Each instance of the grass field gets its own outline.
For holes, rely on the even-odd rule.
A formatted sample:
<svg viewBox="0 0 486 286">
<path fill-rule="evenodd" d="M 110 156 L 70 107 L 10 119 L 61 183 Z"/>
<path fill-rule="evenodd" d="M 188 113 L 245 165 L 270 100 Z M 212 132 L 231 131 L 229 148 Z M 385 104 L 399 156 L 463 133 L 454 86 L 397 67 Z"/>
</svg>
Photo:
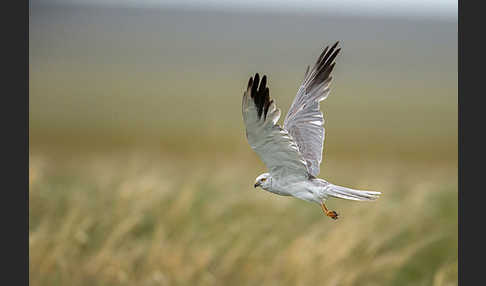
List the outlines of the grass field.
<svg viewBox="0 0 486 286">
<path fill-rule="evenodd" d="M 239 15 L 76 8 L 32 8 L 30 40 L 30 98 L 29 279 L 31 285 L 438 285 L 457 285 L 458 195 L 457 168 L 457 67 L 455 23 L 323 18 L 269 15 Z M 326 137 L 320 177 L 340 185 L 384 193 L 376 202 L 356 202 L 332 199 L 326 204 L 341 215 L 337 222 L 327 218 L 316 205 L 288 197 L 281 197 L 253 188 L 254 179 L 266 168 L 246 143 L 241 115 L 241 96 L 249 76 L 256 71 L 269 75 L 270 94 L 285 113 L 301 81 L 306 63 L 312 63 L 325 39 L 342 39 L 343 52 L 336 66 L 331 96 L 321 105 L 326 117 Z"/>
<path fill-rule="evenodd" d="M 401 165 L 391 162 L 328 162 L 335 169 L 328 178 L 346 185 L 381 190 L 384 194 L 377 202 L 359 203 L 337 200 L 329 201 L 328 206 L 340 212 L 341 218 L 335 222 L 325 217 L 317 206 L 301 201 L 254 190 L 251 185 L 261 166 L 247 156 L 200 157 L 195 160 L 179 158 L 175 155 L 146 152 L 114 152 L 70 155 L 59 158 L 40 153 L 31 155 L 30 180 L 30 285 L 228 285 L 305 285 L 317 283 L 324 285 L 457 285 L 457 182 L 455 166 L 431 166 Z M 377 173 L 376 165 L 385 172 Z"/>
</svg>

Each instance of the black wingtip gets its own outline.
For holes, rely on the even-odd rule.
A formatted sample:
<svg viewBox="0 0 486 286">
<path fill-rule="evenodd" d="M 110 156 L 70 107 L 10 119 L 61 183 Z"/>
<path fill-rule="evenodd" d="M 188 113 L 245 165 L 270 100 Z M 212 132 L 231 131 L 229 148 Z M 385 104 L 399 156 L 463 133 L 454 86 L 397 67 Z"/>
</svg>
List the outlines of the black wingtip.
<svg viewBox="0 0 486 286">
<path fill-rule="evenodd" d="M 265 89 L 267 80 L 266 76 L 265 74 L 262 78 L 259 88 L 260 92 L 261 91 Z"/>
<path fill-rule="evenodd" d="M 330 74 L 333 69 L 335 64 L 334 61 L 337 56 L 340 52 L 342 48 L 337 48 L 340 42 L 339 40 L 330 47 L 330 49 L 327 45 L 319 57 L 310 74 L 311 77 L 306 88 L 306 92 L 310 92 L 316 86 L 330 78 Z"/>
<path fill-rule="evenodd" d="M 336 42 L 331 48 L 331 49 L 335 49 L 336 48 L 340 41 L 336 41 Z"/>
<path fill-rule="evenodd" d="M 269 89 L 267 86 L 267 76 L 264 74 L 260 82 L 260 76 L 257 72 L 254 77 L 250 77 L 247 87 L 251 89 L 251 97 L 256 105 L 259 119 L 263 114 L 265 119 L 269 108 L 271 103 L 269 93 Z"/>
<path fill-rule="evenodd" d="M 254 77 L 253 82 L 251 89 L 251 97 L 254 98 L 256 97 L 254 96 L 256 96 L 259 83 L 259 75 L 257 72 Z"/>
<path fill-rule="evenodd" d="M 247 89 L 251 87 L 253 83 L 253 77 L 250 77 L 249 81 L 248 82 Z"/>
</svg>

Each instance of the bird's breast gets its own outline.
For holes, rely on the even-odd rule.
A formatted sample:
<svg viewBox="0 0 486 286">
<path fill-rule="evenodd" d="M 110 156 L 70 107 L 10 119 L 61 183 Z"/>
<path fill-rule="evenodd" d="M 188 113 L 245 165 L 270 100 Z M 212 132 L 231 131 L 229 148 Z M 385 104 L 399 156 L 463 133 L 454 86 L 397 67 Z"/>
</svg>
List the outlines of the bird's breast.
<svg viewBox="0 0 486 286">
<path fill-rule="evenodd" d="M 293 183 L 283 183 L 273 184 L 270 190 L 273 193 L 285 196 L 295 196 L 295 194 L 303 192 L 309 192 L 309 190 L 306 186 L 305 182 L 295 182 Z"/>
<path fill-rule="evenodd" d="M 296 182 L 288 184 L 283 184 L 280 182 L 277 184 L 273 184 L 271 189 L 269 191 L 276 194 L 284 196 L 292 196 L 310 202 L 315 201 L 319 201 L 319 195 L 314 185 L 309 181 L 302 181 L 300 182 Z"/>
<path fill-rule="evenodd" d="M 271 187 L 266 190 L 268 191 L 275 194 L 283 196 L 290 196 L 291 194 L 287 188 Z"/>
</svg>

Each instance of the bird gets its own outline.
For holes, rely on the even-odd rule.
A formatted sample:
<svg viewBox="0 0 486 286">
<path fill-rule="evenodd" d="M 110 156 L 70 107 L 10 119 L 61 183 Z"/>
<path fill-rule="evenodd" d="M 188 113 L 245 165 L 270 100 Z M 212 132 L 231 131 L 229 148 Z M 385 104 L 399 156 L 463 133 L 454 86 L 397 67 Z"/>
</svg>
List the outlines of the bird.
<svg viewBox="0 0 486 286">
<path fill-rule="evenodd" d="M 320 110 L 320 102 L 326 99 L 330 93 L 331 73 L 335 65 L 335 59 L 341 50 L 338 46 L 339 41 L 333 45 L 325 47 L 312 68 L 308 65 L 303 80 L 292 103 L 281 127 L 278 123 L 282 111 L 277 107 L 275 100 L 270 98 L 266 74 L 260 79 L 259 72 L 250 78 L 242 99 L 242 114 L 248 143 L 264 163 L 268 170 L 257 177 L 254 186 L 277 195 L 294 197 L 302 200 L 320 205 L 325 215 L 335 220 L 340 216 L 336 211 L 328 209 L 325 203 L 329 198 L 335 198 L 358 201 L 374 201 L 380 196 L 382 192 L 359 190 L 337 185 L 317 177 L 319 175 L 325 134 L 323 114 Z"/>
</svg>

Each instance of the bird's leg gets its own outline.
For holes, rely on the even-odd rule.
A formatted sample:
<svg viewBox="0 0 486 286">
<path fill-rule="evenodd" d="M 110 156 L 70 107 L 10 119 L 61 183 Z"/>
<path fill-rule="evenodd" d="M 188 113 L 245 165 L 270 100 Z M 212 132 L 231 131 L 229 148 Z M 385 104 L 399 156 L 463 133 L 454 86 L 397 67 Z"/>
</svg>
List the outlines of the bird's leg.
<svg viewBox="0 0 486 286">
<path fill-rule="evenodd" d="M 321 205 L 322 209 L 326 215 L 335 220 L 338 219 L 338 215 L 337 212 L 333 211 L 329 211 L 325 205 L 324 202 L 321 202 Z"/>
</svg>

